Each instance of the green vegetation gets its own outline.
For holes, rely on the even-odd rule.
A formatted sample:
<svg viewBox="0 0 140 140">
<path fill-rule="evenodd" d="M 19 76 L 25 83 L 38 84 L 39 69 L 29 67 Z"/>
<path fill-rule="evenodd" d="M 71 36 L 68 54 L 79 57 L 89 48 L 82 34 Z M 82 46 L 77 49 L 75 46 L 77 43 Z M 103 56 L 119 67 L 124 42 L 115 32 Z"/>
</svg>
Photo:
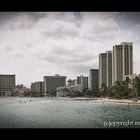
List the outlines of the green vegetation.
<svg viewBox="0 0 140 140">
<path fill-rule="evenodd" d="M 26 93 L 25 92 L 24 96 L 29 97 L 29 96 L 34 97 L 43 97 L 43 94 L 42 93 L 38 93 L 35 91 L 31 91 Z"/>
<path fill-rule="evenodd" d="M 122 99 L 127 98 L 125 99 L 132 98 L 136 98 L 140 96 L 140 79 L 139 77 L 135 77 L 132 82 L 129 78 L 128 76 L 125 81 L 121 82 L 120 81 L 116 81 L 113 86 L 107 87 L 104 85 L 102 87 L 100 93 L 103 93 L 104 96 L 111 98 L 115 98 Z"/>
<path fill-rule="evenodd" d="M 83 92 L 78 92 L 78 91 L 67 94 L 70 97 L 104 97 L 120 99 L 125 99 L 136 98 L 140 96 L 140 79 L 139 77 L 135 77 L 132 81 L 128 78 L 130 77 L 126 77 L 126 80 L 122 82 L 118 81 L 115 82 L 113 86 L 108 87 L 104 84 L 102 84 L 101 89 L 91 90 L 93 91 L 86 89 L 84 89 Z"/>
</svg>

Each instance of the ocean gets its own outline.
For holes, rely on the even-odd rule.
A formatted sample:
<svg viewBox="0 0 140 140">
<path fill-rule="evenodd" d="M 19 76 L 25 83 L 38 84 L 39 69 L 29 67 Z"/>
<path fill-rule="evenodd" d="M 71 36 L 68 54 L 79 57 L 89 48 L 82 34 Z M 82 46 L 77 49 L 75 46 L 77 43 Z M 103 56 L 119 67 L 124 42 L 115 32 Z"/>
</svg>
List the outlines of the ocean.
<svg viewBox="0 0 140 140">
<path fill-rule="evenodd" d="M 6 97 L 1 97 L 0 100 L 0 128 L 140 128 L 140 105 L 133 105 L 123 104 L 111 102 L 105 102 L 101 100 L 78 100 L 58 98 L 28 98 Z"/>
</svg>

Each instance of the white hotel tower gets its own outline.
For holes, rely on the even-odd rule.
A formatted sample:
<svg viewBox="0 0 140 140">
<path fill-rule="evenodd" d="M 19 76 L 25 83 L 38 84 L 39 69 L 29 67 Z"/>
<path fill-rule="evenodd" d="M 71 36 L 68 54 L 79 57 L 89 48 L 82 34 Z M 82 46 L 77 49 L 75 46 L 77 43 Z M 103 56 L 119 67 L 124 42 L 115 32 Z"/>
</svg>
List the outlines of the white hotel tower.
<svg viewBox="0 0 140 140">
<path fill-rule="evenodd" d="M 132 75 L 133 73 L 133 43 L 131 42 L 123 42 L 119 45 L 117 45 L 113 46 L 112 64 L 112 83 L 113 85 L 115 81 L 121 81 L 125 80 L 125 75 Z"/>
</svg>

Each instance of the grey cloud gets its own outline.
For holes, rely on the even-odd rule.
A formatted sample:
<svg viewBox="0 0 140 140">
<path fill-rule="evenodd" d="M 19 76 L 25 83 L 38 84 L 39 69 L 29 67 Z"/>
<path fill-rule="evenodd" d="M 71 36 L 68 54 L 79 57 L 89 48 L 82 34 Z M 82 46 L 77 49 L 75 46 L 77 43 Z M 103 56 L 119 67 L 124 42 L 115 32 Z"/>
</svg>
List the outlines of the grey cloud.
<svg viewBox="0 0 140 140">
<path fill-rule="evenodd" d="M 32 28 L 36 25 L 38 21 L 46 15 L 46 13 L 38 12 L 10 12 L 2 14 L 1 13 L 1 18 L 4 18 L 3 22 L 4 21 L 6 22 L 7 20 L 8 24 L 9 22 L 8 27 L 13 30 L 22 29 L 27 29 Z M 4 17 L 5 14 L 5 19 Z"/>
<path fill-rule="evenodd" d="M 16 58 L 23 58 L 24 56 L 24 54 L 20 51 L 14 50 L 8 53 L 10 54 L 10 55 Z"/>
<path fill-rule="evenodd" d="M 68 55 L 63 55 L 49 54 L 51 55 L 47 55 L 40 58 L 51 63 L 62 65 L 66 63 L 71 63 L 74 64 L 72 63 L 84 62 L 88 61 L 94 58 L 95 57 L 89 56 L 81 57 L 77 57 L 72 55 L 66 56 Z"/>
<path fill-rule="evenodd" d="M 76 13 L 72 12 L 47 12 L 46 14 L 46 18 L 48 18 L 50 20 L 55 20 L 69 22 L 73 22 L 73 23 L 77 22 L 77 16 L 79 16 L 74 14 Z"/>
<path fill-rule="evenodd" d="M 6 45 L 5 44 L 4 49 L 6 52 L 10 52 L 13 51 L 14 48 L 10 45 Z"/>
<path fill-rule="evenodd" d="M 25 13 L 33 20 L 36 21 L 40 20 L 40 19 L 45 17 L 46 16 L 46 12 L 27 12 L 29 13 Z"/>
<path fill-rule="evenodd" d="M 13 46 L 9 44 L 7 44 L 3 46 L 3 48 L 6 52 L 8 54 L 14 57 L 19 58 L 20 58 L 24 57 L 24 55 L 22 51 L 23 50 L 17 49 L 13 44 Z"/>
<path fill-rule="evenodd" d="M 74 14 L 73 12 L 73 14 L 70 12 L 0 12 L 0 22 L 5 22 L 9 20 L 10 22 L 10 20 L 15 18 L 19 16 L 28 16 L 30 20 L 34 20 L 32 21 L 36 22 L 42 18 L 52 19 L 57 20 L 62 20 L 72 22 L 74 22 L 78 16 L 79 15 L 78 14 Z M 74 15 L 78 15 L 76 16 Z"/>
<path fill-rule="evenodd" d="M 76 25 L 72 23 L 61 21 L 55 21 L 53 24 L 49 25 L 49 28 L 46 27 L 46 31 L 42 32 L 42 35 L 46 36 L 47 38 L 51 38 L 49 37 L 56 39 L 60 39 L 60 38 L 62 39 L 67 37 L 69 38 L 74 37 L 78 35 L 78 31 L 79 31 L 78 27 L 76 27 Z"/>
<path fill-rule="evenodd" d="M 54 54 L 59 55 L 63 55 L 67 56 L 74 53 L 74 50 L 70 50 L 63 48 L 55 48 L 53 51 Z"/>
<path fill-rule="evenodd" d="M 86 50 L 80 50 L 80 48 L 75 48 L 71 49 L 66 47 L 68 46 L 62 47 L 61 48 L 58 44 L 58 46 L 55 46 L 52 50 L 51 52 L 46 52 L 42 50 L 41 50 L 35 54 L 35 55 L 41 59 L 42 59 L 51 63 L 58 64 L 62 65 L 67 63 L 74 64 L 81 62 L 84 63 L 82 62 L 87 62 L 91 61 L 96 58 L 96 54 L 92 53 L 88 54 Z"/>
<path fill-rule="evenodd" d="M 118 23 L 120 25 L 121 29 L 126 30 L 124 29 L 128 30 L 133 29 L 135 25 L 135 24 L 139 24 L 140 22 L 140 12 L 119 12 L 117 16 L 114 17 L 114 18 Z"/>
<path fill-rule="evenodd" d="M 93 12 L 87 13 L 89 12 L 81 13 L 77 12 L 73 13 L 63 12 L 14 12 L 6 13 L 0 14 L 0 45 L 2 49 L 0 53 L 0 60 L 6 60 L 7 65 L 2 67 L 6 69 L 14 68 L 17 73 L 22 73 L 22 75 L 29 75 L 29 79 L 24 81 L 29 81 L 37 78 L 37 75 L 41 77 L 45 72 L 50 73 L 55 73 L 55 71 L 58 73 L 64 72 L 73 74 L 82 73 L 88 73 L 88 67 L 98 68 L 99 60 L 99 53 L 105 52 L 107 50 L 112 50 L 113 45 L 118 44 L 122 41 L 134 41 L 134 50 L 136 50 L 135 54 L 134 65 L 137 66 L 137 73 L 139 70 L 139 43 L 140 37 L 139 32 L 140 27 L 139 23 L 140 13 L 131 14 L 131 13 L 108 12 L 103 13 Z M 26 74 L 23 68 L 19 72 L 18 69 L 25 60 L 27 66 L 30 73 Z M 9 58 L 13 58 L 11 62 L 15 60 L 17 64 L 9 66 L 10 65 Z M 38 68 L 40 68 L 39 72 L 37 74 L 33 71 Z M 13 30 L 10 29 L 12 26 Z M 6 23 L 4 27 L 4 23 Z M 45 70 L 40 69 L 42 68 Z"/>
<path fill-rule="evenodd" d="M 127 22 L 131 23 L 135 23 L 133 22 L 138 23 L 140 22 L 140 12 L 119 12 L 119 16 L 115 17 L 117 18 L 119 18 L 117 19 L 123 21 L 127 23 Z"/>
<path fill-rule="evenodd" d="M 6 22 L 8 20 L 10 20 L 18 16 L 21 16 L 26 15 L 30 17 L 30 19 L 34 20 L 35 21 L 39 20 L 39 19 L 44 17 L 46 14 L 45 12 L 0 12 L 0 21 L 3 22 L 1 21 Z"/>
<path fill-rule="evenodd" d="M 16 57 L 17 58 L 23 58 L 24 56 L 24 54 L 19 52 L 15 52 L 11 54 L 13 55 L 12 56 Z"/>
<path fill-rule="evenodd" d="M 0 24 L 7 22 L 7 21 L 12 19 L 18 16 L 19 14 L 19 12 L 0 12 Z"/>
</svg>

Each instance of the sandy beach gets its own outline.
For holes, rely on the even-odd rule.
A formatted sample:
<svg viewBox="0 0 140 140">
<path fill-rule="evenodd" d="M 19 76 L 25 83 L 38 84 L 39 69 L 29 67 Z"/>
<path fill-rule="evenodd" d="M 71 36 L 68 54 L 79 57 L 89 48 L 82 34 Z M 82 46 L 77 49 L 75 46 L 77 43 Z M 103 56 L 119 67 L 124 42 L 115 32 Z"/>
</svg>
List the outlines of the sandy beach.
<svg viewBox="0 0 140 140">
<path fill-rule="evenodd" d="M 20 99 L 22 103 L 34 102 L 45 101 L 52 100 L 50 101 L 57 100 L 65 100 L 69 101 L 73 100 L 78 101 L 89 101 L 96 100 L 104 102 L 102 103 L 107 102 L 112 102 L 122 104 L 138 105 L 140 105 L 140 99 L 136 100 L 138 101 L 136 102 L 132 99 L 118 99 L 102 98 L 97 98 L 81 97 L 72 97 L 74 98 L 68 97 L 30 97 L 32 98 L 24 97 L 3 97 L 5 98 L 0 98 L 0 104 L 7 103 L 7 104 L 11 103 L 20 102 Z"/>
<path fill-rule="evenodd" d="M 92 98 L 80 97 L 76 97 L 71 99 L 78 100 L 99 100 L 105 102 L 111 102 L 120 103 L 124 104 L 123 103 L 128 104 L 132 104 L 135 105 L 133 104 L 140 105 L 140 100 L 139 98 L 136 102 L 132 99 L 117 99 L 103 98 Z"/>
</svg>

